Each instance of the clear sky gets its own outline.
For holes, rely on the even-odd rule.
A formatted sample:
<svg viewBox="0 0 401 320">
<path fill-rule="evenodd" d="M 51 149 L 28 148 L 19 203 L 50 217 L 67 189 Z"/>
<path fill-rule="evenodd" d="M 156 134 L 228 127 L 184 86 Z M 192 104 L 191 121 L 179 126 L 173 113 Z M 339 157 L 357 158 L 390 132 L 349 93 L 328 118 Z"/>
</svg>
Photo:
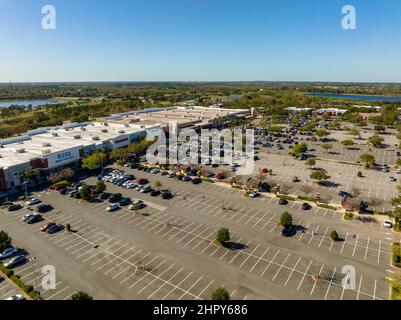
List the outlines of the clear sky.
<svg viewBox="0 0 401 320">
<path fill-rule="evenodd" d="M 178 0 L 0 0 L 0 82 L 91 81 L 224 81 L 257 80 L 280 81 L 284 80 L 305 81 L 344 81 L 401 82 L 401 0 Z M 342 15 L 341 8 L 346 4 L 355 5 L 357 17 L 356 30 L 344 30 L 341 26 Z M 57 13 L 56 30 L 43 30 L 41 26 L 42 15 L 41 8 L 48 4 L 54 5 Z"/>
</svg>

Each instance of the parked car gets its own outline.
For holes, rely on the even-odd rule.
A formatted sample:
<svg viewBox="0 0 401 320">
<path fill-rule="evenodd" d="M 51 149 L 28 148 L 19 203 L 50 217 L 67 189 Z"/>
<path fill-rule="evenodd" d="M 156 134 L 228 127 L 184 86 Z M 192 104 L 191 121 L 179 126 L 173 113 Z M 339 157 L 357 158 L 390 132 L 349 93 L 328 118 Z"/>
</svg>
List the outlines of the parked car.
<svg viewBox="0 0 401 320">
<path fill-rule="evenodd" d="M 19 204 L 13 204 L 8 207 L 8 211 L 11 212 L 16 211 L 22 209 L 22 206 Z"/>
<path fill-rule="evenodd" d="M 141 193 L 147 193 L 152 191 L 151 187 L 149 186 L 143 186 L 140 190 Z"/>
<path fill-rule="evenodd" d="M 57 224 L 53 225 L 47 229 L 47 233 L 49 234 L 53 234 L 58 232 L 64 229 L 64 226 L 60 224 Z"/>
<path fill-rule="evenodd" d="M 26 222 L 29 217 L 35 214 L 33 213 L 28 213 L 26 214 L 20 219 L 24 222 Z"/>
<path fill-rule="evenodd" d="M 9 301 L 13 300 L 17 300 L 15 301 L 20 300 L 25 300 L 24 296 L 21 294 L 16 294 L 14 295 L 13 295 L 6 299 L 7 300 L 11 300 Z"/>
<path fill-rule="evenodd" d="M 53 209 L 53 207 L 51 205 L 47 204 L 42 204 L 37 207 L 37 211 L 40 213 L 45 213 Z"/>
<path fill-rule="evenodd" d="M 57 223 L 51 222 L 47 222 L 47 223 L 43 225 L 40 227 L 40 231 L 45 232 L 51 227 L 55 225 Z"/>
<path fill-rule="evenodd" d="M 351 197 L 351 194 L 345 191 L 340 191 L 339 190 L 338 195 L 343 198 Z"/>
<path fill-rule="evenodd" d="M 182 179 L 182 181 L 190 181 L 193 179 L 191 177 L 187 176 L 183 176 Z"/>
<path fill-rule="evenodd" d="M 117 194 L 113 194 L 109 196 L 108 200 L 110 203 L 114 203 L 119 202 L 122 197 L 123 196 L 119 193 L 115 193 Z"/>
<path fill-rule="evenodd" d="M 221 180 L 225 179 L 225 175 L 222 173 L 217 173 L 215 177 L 216 179 Z"/>
<path fill-rule="evenodd" d="M 4 267 L 11 269 L 21 265 L 27 262 L 28 260 L 25 255 L 24 255 L 21 254 L 14 257 L 10 260 L 5 263 L 4 262 Z"/>
<path fill-rule="evenodd" d="M 311 209 L 311 205 L 310 204 L 305 202 L 305 203 L 302 204 L 302 210 L 310 210 Z"/>
<path fill-rule="evenodd" d="M 150 172 L 150 173 L 155 174 L 159 173 L 161 171 L 158 169 L 152 169 Z"/>
<path fill-rule="evenodd" d="M 192 184 L 196 184 L 194 185 L 199 184 L 203 181 L 199 178 L 194 178 L 193 180 L 192 178 L 192 182 L 191 180 Z"/>
<path fill-rule="evenodd" d="M 42 202 L 40 199 L 36 198 L 33 198 L 28 201 L 26 203 L 27 206 L 38 204 Z"/>
<path fill-rule="evenodd" d="M 282 236 L 287 237 L 293 237 L 291 236 L 295 235 L 296 231 L 296 227 L 292 225 L 288 225 L 290 226 L 286 226 L 282 229 L 281 234 Z"/>
<path fill-rule="evenodd" d="M 130 198 L 126 197 L 122 197 L 119 202 L 120 207 L 121 206 L 125 206 L 128 205 L 132 202 Z"/>
<path fill-rule="evenodd" d="M 256 191 L 252 191 L 249 193 L 249 197 L 254 198 L 258 197 L 260 194 Z"/>
<path fill-rule="evenodd" d="M 280 199 L 279 201 L 279 205 L 287 205 L 288 204 L 288 200 L 284 199 Z"/>
<path fill-rule="evenodd" d="M 145 205 L 143 201 L 141 200 L 135 200 L 129 205 L 128 209 L 131 210 L 135 210 L 133 209 L 138 208 L 140 209 L 144 207 L 145 207 Z"/>
<path fill-rule="evenodd" d="M 141 178 L 142 179 L 138 179 L 137 182 L 139 185 L 144 185 L 148 183 L 148 180 L 147 179 Z"/>
<path fill-rule="evenodd" d="M 392 222 L 387 220 L 386 219 L 383 223 L 383 226 L 386 228 L 392 228 L 393 226 Z"/>
<path fill-rule="evenodd" d="M 120 208 L 119 204 L 117 203 L 112 203 L 106 208 L 107 212 L 112 212 Z"/>
<path fill-rule="evenodd" d="M 299 181 L 299 178 L 297 176 L 293 176 L 291 180 L 291 181 L 295 183 Z"/>
<path fill-rule="evenodd" d="M 389 181 L 394 182 L 398 181 L 397 180 L 395 177 L 391 176 L 389 177 Z"/>
<path fill-rule="evenodd" d="M 171 199 L 173 196 L 171 192 L 167 190 L 163 191 L 162 189 L 161 194 L 162 199 Z"/>
<path fill-rule="evenodd" d="M 169 178 L 172 178 L 176 176 L 176 174 L 174 173 L 170 173 L 166 176 Z"/>
<path fill-rule="evenodd" d="M 150 196 L 154 197 L 160 195 L 161 192 L 158 190 L 154 190 L 150 192 Z"/>
<path fill-rule="evenodd" d="M 6 248 L 0 255 L 0 260 L 2 260 L 13 257 L 13 256 L 19 252 L 19 250 L 17 248 L 13 247 L 8 247 L 10 248 Z"/>
<path fill-rule="evenodd" d="M 39 214 L 32 214 L 34 215 L 30 216 L 26 219 L 26 223 L 29 224 L 34 224 L 39 222 L 43 220 L 43 217 Z"/>
<path fill-rule="evenodd" d="M 111 195 L 110 193 L 104 192 L 105 193 L 101 193 L 99 196 L 100 199 L 103 200 L 107 200 Z"/>
</svg>

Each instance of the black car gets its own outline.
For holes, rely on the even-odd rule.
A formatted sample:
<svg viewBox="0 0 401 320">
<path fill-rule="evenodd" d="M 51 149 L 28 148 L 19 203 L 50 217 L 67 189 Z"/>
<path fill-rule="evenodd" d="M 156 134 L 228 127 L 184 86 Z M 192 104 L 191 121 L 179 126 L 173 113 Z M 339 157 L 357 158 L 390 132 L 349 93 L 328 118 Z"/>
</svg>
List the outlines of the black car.
<svg viewBox="0 0 401 320">
<path fill-rule="evenodd" d="M 23 207 L 19 204 L 13 204 L 8 207 L 8 211 L 10 211 L 10 212 L 19 210 Z"/>
<path fill-rule="evenodd" d="M 161 195 L 162 199 L 167 199 L 165 200 L 170 199 L 173 197 L 173 196 L 171 192 L 167 191 L 168 192 L 162 192 Z"/>
<path fill-rule="evenodd" d="M 345 191 L 340 191 L 339 190 L 338 195 L 343 198 L 351 197 L 351 194 Z"/>
<path fill-rule="evenodd" d="M 279 205 L 287 205 L 288 203 L 289 202 L 285 199 L 280 199 L 279 201 Z"/>
<path fill-rule="evenodd" d="M 33 214 L 35 215 L 29 216 L 26 220 L 27 224 L 32 224 L 37 223 L 43 220 L 43 217 L 42 216 L 38 214 Z"/>
<path fill-rule="evenodd" d="M 9 269 L 11 269 L 21 265 L 27 262 L 29 260 L 24 256 L 26 255 L 19 255 L 17 256 L 16 256 L 4 264 L 5 267 Z"/>
<path fill-rule="evenodd" d="M 52 210 L 54 208 L 51 205 L 47 204 L 42 204 L 37 207 L 37 211 L 40 213 L 45 213 Z"/>
<path fill-rule="evenodd" d="M 296 231 L 296 227 L 292 225 L 288 225 L 290 226 L 285 226 L 281 232 L 281 235 L 285 237 L 293 237 L 291 236 L 295 235 Z"/>
<path fill-rule="evenodd" d="M 106 200 L 112 195 L 109 193 L 103 192 L 105 193 L 100 194 L 99 198 L 102 200 Z"/>
<path fill-rule="evenodd" d="M 108 199 L 109 202 L 112 203 L 116 203 L 120 201 L 122 197 L 123 196 L 119 193 L 115 193 L 117 194 L 112 194 Z"/>
<path fill-rule="evenodd" d="M 194 184 L 200 184 L 202 182 L 201 179 L 197 178 L 195 178 L 191 181 L 193 185 Z"/>
<path fill-rule="evenodd" d="M 150 196 L 154 197 L 160 195 L 161 192 L 158 190 L 154 190 L 150 192 Z"/>
<path fill-rule="evenodd" d="M 311 209 L 311 205 L 308 203 L 303 203 L 302 206 L 302 210 L 310 210 Z"/>
<path fill-rule="evenodd" d="M 126 197 L 124 197 L 120 199 L 119 204 L 120 206 L 124 206 L 128 205 L 132 202 L 130 198 Z"/>
<path fill-rule="evenodd" d="M 168 172 L 167 171 L 163 171 L 160 173 L 163 177 L 164 176 L 168 175 Z"/>
<path fill-rule="evenodd" d="M 66 195 L 69 190 L 68 188 L 63 188 L 59 190 L 59 193 L 62 195 Z"/>
<path fill-rule="evenodd" d="M 53 234 L 58 232 L 64 229 L 64 226 L 60 224 L 55 224 L 57 225 L 54 225 L 48 228 L 46 232 L 49 234 Z"/>
</svg>

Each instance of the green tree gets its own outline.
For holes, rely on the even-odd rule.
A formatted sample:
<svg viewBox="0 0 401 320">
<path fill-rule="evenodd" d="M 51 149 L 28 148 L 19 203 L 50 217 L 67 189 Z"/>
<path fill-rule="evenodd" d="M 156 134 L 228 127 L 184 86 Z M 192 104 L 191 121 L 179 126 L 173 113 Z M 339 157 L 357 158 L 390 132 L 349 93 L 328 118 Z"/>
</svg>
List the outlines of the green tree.
<svg viewBox="0 0 401 320">
<path fill-rule="evenodd" d="M 92 153 L 92 154 L 84 158 L 82 162 L 82 167 L 91 170 L 93 170 L 100 167 L 101 166 L 103 166 L 107 158 L 106 154 L 102 152 L 99 151 L 99 152 Z"/>
<path fill-rule="evenodd" d="M 349 147 L 354 145 L 354 141 L 352 140 L 344 140 L 342 141 L 341 142 L 341 143 L 344 147 L 349 148 Z"/>
<path fill-rule="evenodd" d="M 113 159 L 117 159 L 119 161 L 123 161 L 127 155 L 128 154 L 128 150 L 126 148 L 122 148 L 120 149 L 116 149 L 112 150 L 111 155 L 110 153 L 110 158 Z"/>
<path fill-rule="evenodd" d="M 380 132 L 384 132 L 385 130 L 385 126 L 381 125 L 375 125 L 374 128 L 375 131 Z"/>
<path fill-rule="evenodd" d="M 281 215 L 280 219 L 279 224 L 286 227 L 287 226 L 291 226 L 293 223 L 293 218 L 291 214 L 287 212 L 285 212 Z"/>
<path fill-rule="evenodd" d="M 377 148 L 381 146 L 384 140 L 383 138 L 377 135 L 374 135 L 368 138 L 369 143 L 373 145 L 373 146 Z"/>
<path fill-rule="evenodd" d="M 339 237 L 337 231 L 333 230 L 334 231 L 331 231 L 330 235 L 330 239 L 333 241 L 338 241 Z"/>
<path fill-rule="evenodd" d="M 81 197 L 85 200 L 89 200 L 91 195 L 90 196 L 90 192 L 89 189 L 87 185 L 83 185 L 81 188 L 80 193 Z"/>
<path fill-rule="evenodd" d="M 230 297 L 229 292 L 223 287 L 219 287 L 221 288 L 218 288 L 212 293 L 211 300 L 218 301 L 226 301 L 230 300 Z"/>
<path fill-rule="evenodd" d="M 322 148 L 326 150 L 327 152 L 333 148 L 333 145 L 329 144 L 324 144 L 323 143 Z"/>
<path fill-rule="evenodd" d="M 10 236 L 4 231 L 2 231 L 4 230 L 0 231 L 0 252 L 2 252 L 6 249 L 12 245 L 12 240 Z"/>
<path fill-rule="evenodd" d="M 375 161 L 375 159 L 373 155 L 369 154 L 363 154 L 360 156 L 360 160 L 364 163 L 366 168 L 369 168 L 374 165 Z"/>
<path fill-rule="evenodd" d="M 33 178 L 37 176 L 37 172 L 32 169 L 33 168 L 28 168 L 20 173 L 20 177 L 21 181 L 25 184 L 26 192 L 26 197 L 29 192 L 28 191 L 28 186 L 30 182 Z"/>
<path fill-rule="evenodd" d="M 230 233 L 228 228 L 220 228 L 217 233 L 216 240 L 218 242 L 223 245 L 226 245 L 230 240 Z"/>
<path fill-rule="evenodd" d="M 292 149 L 292 153 L 293 153 L 298 156 L 299 155 L 303 153 L 307 152 L 308 148 L 306 144 L 302 143 L 300 144 L 295 145 Z"/>
<path fill-rule="evenodd" d="M 401 158 L 398 158 L 395 163 L 397 167 L 401 167 Z"/>
<path fill-rule="evenodd" d="M 311 167 L 315 165 L 316 164 L 316 160 L 312 158 L 310 158 L 306 161 L 306 165 L 310 166 Z"/>
<path fill-rule="evenodd" d="M 360 132 L 359 130 L 355 128 L 351 128 L 348 133 L 353 136 L 360 136 Z"/>
<path fill-rule="evenodd" d="M 328 130 L 322 129 L 318 129 L 315 134 L 321 139 L 324 137 L 328 136 L 329 134 L 330 136 L 330 132 L 326 131 Z"/>
<path fill-rule="evenodd" d="M 162 186 L 162 183 L 159 181 L 155 181 L 154 186 L 158 191 Z"/>
<path fill-rule="evenodd" d="M 99 194 L 103 192 L 106 191 L 107 188 L 105 183 L 104 182 L 100 180 L 99 182 L 98 180 L 95 186 L 95 191 L 98 195 Z"/>
<path fill-rule="evenodd" d="M 325 170 L 321 169 L 315 171 L 310 174 L 310 178 L 314 180 L 320 181 L 325 180 L 331 177 L 329 176 L 328 176 Z"/>
<path fill-rule="evenodd" d="M 74 293 L 71 297 L 72 300 L 85 300 L 90 301 L 88 300 L 93 300 L 93 297 L 91 296 L 87 293 L 83 291 L 81 291 Z"/>
</svg>

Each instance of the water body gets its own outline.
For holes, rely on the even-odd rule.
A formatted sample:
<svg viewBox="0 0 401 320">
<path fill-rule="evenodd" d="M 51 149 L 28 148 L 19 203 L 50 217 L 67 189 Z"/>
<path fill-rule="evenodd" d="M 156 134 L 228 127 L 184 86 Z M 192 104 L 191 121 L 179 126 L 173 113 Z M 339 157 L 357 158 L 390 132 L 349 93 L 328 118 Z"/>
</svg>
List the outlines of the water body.
<svg viewBox="0 0 401 320">
<path fill-rule="evenodd" d="M 323 97 L 329 98 L 344 99 L 352 100 L 367 101 L 401 101 L 401 97 L 378 96 L 357 95 L 353 95 L 333 94 L 309 94 L 306 96 Z"/>
<path fill-rule="evenodd" d="M 38 106 L 52 104 L 50 105 L 57 104 L 61 104 L 67 102 L 64 100 L 16 100 L 14 101 L 0 101 L 0 108 L 8 108 L 8 107 L 17 105 L 18 106 L 26 106 L 26 107 L 30 105 L 33 107 L 37 107 Z"/>
</svg>

